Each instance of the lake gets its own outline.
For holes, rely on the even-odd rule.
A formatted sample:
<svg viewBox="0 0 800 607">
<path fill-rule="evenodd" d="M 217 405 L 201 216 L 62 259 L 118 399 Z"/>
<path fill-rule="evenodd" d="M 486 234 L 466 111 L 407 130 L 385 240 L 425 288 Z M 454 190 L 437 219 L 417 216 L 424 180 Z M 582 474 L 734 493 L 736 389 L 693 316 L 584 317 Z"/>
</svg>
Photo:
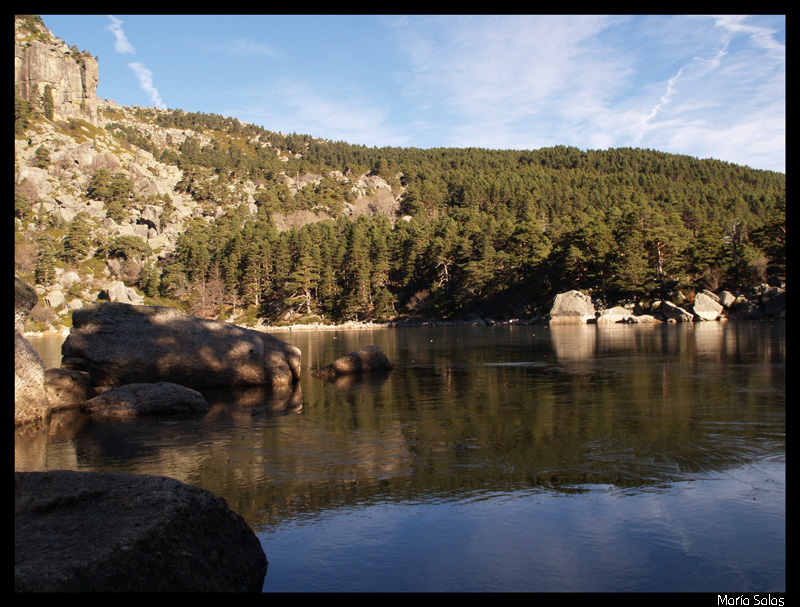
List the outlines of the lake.
<svg viewBox="0 0 800 607">
<path fill-rule="evenodd" d="M 618 591 L 763 593 L 786 591 L 785 419 L 786 415 L 785 322 L 730 321 L 686 324 L 555 326 L 434 327 L 278 332 L 275 336 L 302 349 L 304 366 L 299 387 L 292 393 L 269 394 L 259 390 L 204 392 L 212 409 L 197 419 L 94 420 L 75 412 L 55 414 L 48 429 L 16 435 L 16 470 L 114 470 L 170 476 L 205 488 L 226 500 L 257 532 L 269 561 L 263 592 L 501 592 Z M 358 348 L 378 344 L 397 367 L 389 374 L 329 382 L 311 377 L 311 372 Z M 60 365 L 60 339 L 30 338 L 49 366 Z"/>
</svg>

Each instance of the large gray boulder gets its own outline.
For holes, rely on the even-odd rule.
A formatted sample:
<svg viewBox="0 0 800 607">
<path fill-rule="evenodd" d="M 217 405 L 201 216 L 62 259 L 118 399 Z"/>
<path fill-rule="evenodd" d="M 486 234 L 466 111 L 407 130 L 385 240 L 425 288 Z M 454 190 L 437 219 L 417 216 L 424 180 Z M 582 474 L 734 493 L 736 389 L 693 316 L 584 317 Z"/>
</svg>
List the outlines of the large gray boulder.
<svg viewBox="0 0 800 607">
<path fill-rule="evenodd" d="M 332 379 L 340 376 L 374 372 L 381 372 L 390 371 L 393 367 L 385 353 L 376 345 L 371 345 L 341 357 L 325 367 L 314 372 L 313 376 L 328 379 Z"/>
<path fill-rule="evenodd" d="M 104 302 L 86 306 L 73 312 L 73 329 L 62 346 L 62 367 L 87 372 L 92 386 L 105 388 L 134 383 L 169 382 L 192 388 L 256 385 L 287 386 L 299 380 L 301 350 L 268 334 L 217 321 L 195 318 L 175 309 L 157 306 L 136 306 L 120 303 Z"/>
<path fill-rule="evenodd" d="M 44 363 L 23 334 L 25 320 L 38 300 L 35 290 L 15 276 L 15 380 L 14 387 L 15 409 L 15 426 L 45 421 L 50 415 L 45 388 L 45 370 Z"/>
<path fill-rule="evenodd" d="M 184 386 L 168 382 L 144 383 L 132 384 L 110 389 L 82 403 L 80 408 L 83 413 L 122 417 L 132 417 L 142 415 L 159 415 L 163 414 L 186 415 L 207 411 L 209 406 L 202 394 Z"/>
<path fill-rule="evenodd" d="M 589 296 L 584 294 L 576 290 L 558 294 L 555 299 L 550 312 L 550 325 L 565 324 L 586 324 L 595 320 L 596 316 L 596 312 Z"/>
<path fill-rule="evenodd" d="M 199 487 L 182 483 L 172 478 L 116 472 L 15 472 L 15 591 L 24 592 L 261 592 L 268 562 L 259 540 L 241 516 L 232 511 L 224 500 Z"/>
<path fill-rule="evenodd" d="M 21 333 L 15 332 L 15 380 L 14 387 L 15 409 L 15 426 L 31 423 L 44 421 L 49 417 L 50 411 L 47 402 L 45 387 L 45 368 L 43 362 L 32 346 Z"/>
<path fill-rule="evenodd" d="M 22 333 L 24 330 L 24 324 L 27 319 L 30 312 L 39 300 L 35 290 L 17 277 L 15 275 L 15 331 Z"/>
<path fill-rule="evenodd" d="M 696 295 L 692 306 L 692 310 L 696 317 L 705 321 L 712 321 L 718 319 L 723 309 L 723 305 L 719 303 L 718 298 L 705 292 L 701 292 Z"/>
<path fill-rule="evenodd" d="M 725 308 L 730 308 L 736 302 L 736 298 L 733 294 L 726 290 L 725 290 L 720 293 L 719 298 L 719 303 Z"/>
</svg>

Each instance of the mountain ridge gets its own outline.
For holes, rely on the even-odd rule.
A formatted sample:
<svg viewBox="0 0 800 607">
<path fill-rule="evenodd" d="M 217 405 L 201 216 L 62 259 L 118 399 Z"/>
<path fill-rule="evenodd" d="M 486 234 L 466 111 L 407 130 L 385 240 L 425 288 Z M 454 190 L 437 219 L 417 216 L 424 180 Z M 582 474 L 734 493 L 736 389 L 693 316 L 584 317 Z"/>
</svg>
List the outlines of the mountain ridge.
<svg viewBox="0 0 800 607">
<path fill-rule="evenodd" d="M 559 290 L 577 288 L 593 291 L 595 298 L 667 296 L 682 289 L 696 290 L 708 283 L 735 288 L 785 273 L 785 175 L 721 162 L 639 149 L 581 150 L 563 146 L 538 150 L 374 148 L 273 131 L 213 114 L 125 106 L 96 98 L 95 59 L 55 38 L 35 15 L 16 19 L 15 257 L 17 274 L 38 285 L 40 326 L 69 322 L 70 306 L 85 305 L 111 289 L 136 301 L 158 301 L 213 316 L 245 313 L 248 323 L 260 319 L 384 320 L 410 314 L 444 317 L 519 313 L 531 315 Z M 240 243 L 236 231 L 251 234 L 251 243 Z M 355 248 L 366 246 L 363 265 Z M 206 301 L 210 283 L 218 293 Z M 65 298 L 48 295 L 65 290 Z"/>
</svg>

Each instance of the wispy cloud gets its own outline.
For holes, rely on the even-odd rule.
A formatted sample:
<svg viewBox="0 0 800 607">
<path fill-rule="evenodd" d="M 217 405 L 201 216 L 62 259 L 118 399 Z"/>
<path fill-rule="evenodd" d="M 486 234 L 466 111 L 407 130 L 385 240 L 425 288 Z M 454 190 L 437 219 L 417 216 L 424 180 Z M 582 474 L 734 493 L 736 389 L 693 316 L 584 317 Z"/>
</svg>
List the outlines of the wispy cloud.
<svg viewBox="0 0 800 607">
<path fill-rule="evenodd" d="M 165 107 L 157 88 L 154 86 L 152 71 L 139 62 L 132 62 L 127 65 L 135 74 L 139 82 L 140 88 L 148 94 L 152 103 L 157 107 Z M 106 28 L 114 34 L 115 38 L 115 50 L 122 54 L 135 54 L 135 50 L 132 44 L 128 40 L 122 27 L 122 21 L 114 16 L 108 15 L 110 22 Z"/>
<path fill-rule="evenodd" d="M 149 95 L 152 102 L 156 107 L 164 108 L 165 107 L 157 89 L 153 84 L 152 72 L 142 64 L 137 62 L 128 63 L 128 67 L 132 69 L 136 75 L 139 81 L 140 87 Z"/>
<path fill-rule="evenodd" d="M 449 130 L 447 145 L 497 147 L 538 147 L 561 144 L 583 147 L 640 146 L 743 163 L 757 146 L 781 165 L 785 110 L 781 92 L 785 87 L 785 47 L 775 37 L 775 31 L 746 17 L 676 17 L 575 16 L 519 16 L 402 17 L 392 23 L 394 38 L 407 57 L 408 71 L 402 94 L 418 106 L 421 120 L 439 124 Z"/>
<path fill-rule="evenodd" d="M 241 38 L 239 39 L 233 39 L 217 45 L 213 47 L 213 50 L 224 52 L 230 56 L 239 58 L 256 57 L 277 57 L 281 54 L 273 48 L 267 45 L 259 43 L 249 38 Z"/>
<path fill-rule="evenodd" d="M 379 146 L 393 145 L 398 146 L 407 145 L 409 141 L 407 125 L 392 125 L 389 121 L 389 110 L 376 103 L 357 88 L 336 87 L 316 81 L 310 82 L 295 77 L 272 80 L 268 88 L 236 89 L 229 97 L 236 100 L 237 106 L 225 110 L 231 115 L 247 116 L 247 120 L 260 124 L 272 125 L 268 128 L 286 133 L 297 132 L 337 141 Z"/>
<path fill-rule="evenodd" d="M 558 121 L 567 128 L 597 117 L 608 95 L 627 77 L 628 67 L 605 51 L 601 45 L 592 45 L 598 34 L 614 22 L 615 18 L 595 16 L 528 16 L 410 18 L 395 23 L 396 38 L 407 53 L 411 77 L 402 92 L 434 116 L 438 114 L 452 124 L 450 145 L 485 145 L 485 141 L 513 139 L 520 148 L 555 144 L 554 122 Z"/>
<path fill-rule="evenodd" d="M 135 53 L 134 48 L 128 40 L 122 28 L 122 21 L 109 14 L 109 20 L 112 22 L 105 28 L 113 33 L 116 39 L 115 44 L 115 50 L 122 54 L 131 53 Z"/>
</svg>

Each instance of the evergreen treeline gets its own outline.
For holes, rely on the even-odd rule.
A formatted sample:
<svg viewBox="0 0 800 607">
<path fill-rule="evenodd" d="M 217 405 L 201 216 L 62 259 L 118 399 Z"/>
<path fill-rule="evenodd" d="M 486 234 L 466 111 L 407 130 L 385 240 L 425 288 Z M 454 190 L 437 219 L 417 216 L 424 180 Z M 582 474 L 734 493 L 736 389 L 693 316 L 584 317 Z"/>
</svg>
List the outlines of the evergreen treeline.
<svg viewBox="0 0 800 607">
<path fill-rule="evenodd" d="M 474 314 L 521 315 L 543 305 L 559 291 L 580 288 L 610 303 L 625 298 L 669 297 L 676 289 L 738 288 L 785 272 L 785 175 L 720 162 L 633 148 L 586 152 L 565 146 L 531 151 L 448 149 L 371 148 L 295 135 L 275 134 L 215 116 L 176 113 L 169 118 L 175 125 L 214 129 L 232 136 L 262 136 L 272 147 L 302 156 L 279 162 L 273 149 L 243 148 L 232 139 L 202 148 L 188 140 L 181 145 L 179 163 L 190 174 L 208 169 L 224 182 L 231 176 L 253 178 L 266 187 L 258 199 L 259 215 L 252 220 L 241 207 L 212 223 L 197 220 L 180 239 L 174 255 L 162 268 L 161 294 L 184 298 L 191 292 L 197 310 L 217 306 L 249 306 L 252 312 L 273 320 L 312 315 L 334 320 L 384 320 L 402 313 L 445 318 Z M 386 218 L 335 219 L 347 193 L 332 180 L 290 196 L 278 174 L 371 171 L 404 190 L 400 209 L 405 217 L 392 225 Z M 300 208 L 329 211 L 333 218 L 278 234 L 268 213 Z"/>
<path fill-rule="evenodd" d="M 214 220 L 194 218 L 168 259 L 144 263 L 145 253 L 127 243 L 100 246 L 93 254 L 100 259 L 118 258 L 139 269 L 138 286 L 149 296 L 167 299 L 197 314 L 212 315 L 225 309 L 246 310 L 249 318 L 265 317 L 272 321 L 322 317 L 328 320 L 385 320 L 402 314 L 451 319 L 473 315 L 522 316 L 546 305 L 558 292 L 581 288 L 610 305 L 622 299 L 671 298 L 675 290 L 739 289 L 785 273 L 785 175 L 721 162 L 640 149 L 581 150 L 562 146 L 537 150 L 375 148 L 279 133 L 212 114 L 135 108 L 136 120 L 195 133 L 178 142 L 156 145 L 149 131 L 118 121 L 105 127 L 118 138 L 182 169 L 183 177 L 175 188 L 192 196 L 210 216 L 219 204 L 228 211 Z M 356 200 L 350 179 L 367 172 L 383 177 L 400 197 L 400 217 L 393 223 L 382 217 L 347 219 L 340 215 L 345 203 Z M 126 174 L 100 169 L 93 175 L 87 194 L 106 203 L 110 216 L 123 220 L 129 210 L 149 202 L 165 208 L 162 224 L 172 209 L 168 200 L 134 200 Z M 269 217 L 303 209 L 331 218 L 280 233 Z M 76 236 L 46 250 L 67 260 L 84 254 L 83 239 Z M 256 217 L 248 212 L 243 180 L 255 183 Z M 32 118 L 32 105 L 17 99 L 17 126 Z M 290 189 L 285 180 L 314 173 L 321 177 L 306 185 Z M 31 204 L 17 201 L 15 212 L 20 219 L 29 216 Z"/>
</svg>

